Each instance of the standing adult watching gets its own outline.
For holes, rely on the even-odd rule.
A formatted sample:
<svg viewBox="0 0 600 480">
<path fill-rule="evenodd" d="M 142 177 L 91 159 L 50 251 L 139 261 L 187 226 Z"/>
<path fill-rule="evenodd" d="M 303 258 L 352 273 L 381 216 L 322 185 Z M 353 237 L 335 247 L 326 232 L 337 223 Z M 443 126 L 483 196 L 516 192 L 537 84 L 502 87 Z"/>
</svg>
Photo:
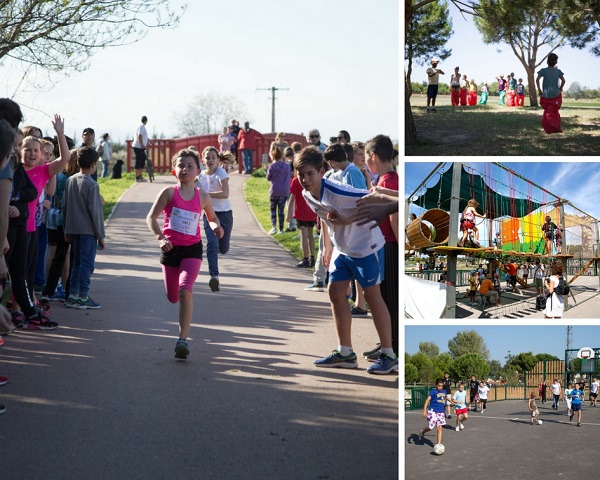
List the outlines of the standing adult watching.
<svg viewBox="0 0 600 480">
<path fill-rule="evenodd" d="M 97 147 L 97 151 L 100 157 L 102 166 L 101 178 L 105 178 L 108 177 L 109 165 L 112 154 L 112 148 L 108 140 L 110 137 L 108 133 L 102 135 L 102 139 Z"/>
<path fill-rule="evenodd" d="M 263 139 L 263 136 L 257 131 L 251 128 L 250 129 L 250 124 L 247 120 L 244 124 L 244 128 L 239 131 L 238 136 L 238 148 L 242 150 L 244 166 L 244 173 L 251 174 L 253 170 L 253 154 L 257 147 L 257 139 Z"/>
<path fill-rule="evenodd" d="M 235 119 L 231 119 L 231 124 L 228 128 L 229 134 L 233 137 L 234 141 L 231 147 L 231 151 L 234 155 L 237 162 L 238 159 L 238 134 L 241 129 L 239 126 L 239 122 Z"/>
<path fill-rule="evenodd" d="M 133 144 L 132 146 L 135 154 L 135 163 L 134 167 L 136 178 L 136 182 L 146 182 L 146 179 L 142 176 L 142 172 L 145 166 L 147 155 L 146 151 L 150 144 L 146 128 L 146 124 L 148 120 L 146 116 L 142 116 L 141 120 L 141 124 L 137 127 Z"/>
<path fill-rule="evenodd" d="M 320 141 L 321 138 L 320 133 L 318 129 L 313 129 L 309 131 L 307 138 L 307 140 L 311 146 L 312 145 L 318 148 L 323 152 L 324 152 L 327 147 L 328 146 Z"/>
<path fill-rule="evenodd" d="M 444 73 L 443 71 L 437 68 L 440 59 L 434 58 L 431 62 L 431 67 L 427 69 L 428 80 L 427 99 L 427 112 L 432 111 L 437 111 L 435 107 L 436 99 L 438 93 L 439 75 Z"/>
</svg>

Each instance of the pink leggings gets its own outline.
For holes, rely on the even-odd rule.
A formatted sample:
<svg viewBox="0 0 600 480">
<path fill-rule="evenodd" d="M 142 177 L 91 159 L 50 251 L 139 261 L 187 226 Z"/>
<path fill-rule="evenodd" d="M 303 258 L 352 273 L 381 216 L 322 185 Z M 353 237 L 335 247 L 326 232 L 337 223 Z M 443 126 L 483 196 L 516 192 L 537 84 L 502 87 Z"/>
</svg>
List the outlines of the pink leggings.
<svg viewBox="0 0 600 480">
<path fill-rule="evenodd" d="M 168 300 L 172 303 L 177 303 L 179 299 L 179 291 L 186 289 L 192 292 L 193 290 L 193 286 L 199 273 L 202 260 L 197 258 L 185 258 L 182 259 L 179 267 L 173 267 L 162 265 L 165 288 Z"/>
</svg>

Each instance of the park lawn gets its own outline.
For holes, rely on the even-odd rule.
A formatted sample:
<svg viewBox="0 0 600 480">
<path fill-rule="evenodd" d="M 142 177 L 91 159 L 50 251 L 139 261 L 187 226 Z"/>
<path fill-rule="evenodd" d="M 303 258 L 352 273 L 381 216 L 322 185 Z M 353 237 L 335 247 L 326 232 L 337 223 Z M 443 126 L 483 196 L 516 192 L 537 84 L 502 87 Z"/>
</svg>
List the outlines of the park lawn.
<svg viewBox="0 0 600 480">
<path fill-rule="evenodd" d="M 244 193 L 246 201 L 250 206 L 261 227 L 267 232 L 271 229 L 269 189 L 269 183 L 264 176 L 253 176 L 246 181 L 244 188 Z M 288 251 L 299 261 L 303 257 L 300 245 L 299 230 L 273 235 L 273 237 L 284 249 Z M 318 240 L 315 239 L 315 249 L 318 249 Z"/>
<path fill-rule="evenodd" d="M 572 155 L 579 156 L 598 155 L 600 140 L 600 112 L 596 106 L 596 102 L 565 102 L 561 111 L 563 133 L 549 135 L 545 133 L 541 126 L 542 109 L 538 107 L 505 107 L 497 105 L 498 97 L 491 97 L 486 106 L 479 105 L 471 107 L 452 107 L 447 96 L 438 96 L 437 112 L 429 113 L 425 111 L 426 99 L 413 95 L 411 102 L 418 138 L 418 145 L 405 147 L 406 156 L 535 156 Z"/>
<path fill-rule="evenodd" d="M 98 178 L 98 183 L 100 187 L 100 192 L 105 201 L 103 208 L 103 212 L 104 220 L 106 221 L 116 204 L 125 191 L 129 189 L 135 182 L 135 175 L 132 171 L 131 173 L 124 173 L 121 179 Z"/>
</svg>

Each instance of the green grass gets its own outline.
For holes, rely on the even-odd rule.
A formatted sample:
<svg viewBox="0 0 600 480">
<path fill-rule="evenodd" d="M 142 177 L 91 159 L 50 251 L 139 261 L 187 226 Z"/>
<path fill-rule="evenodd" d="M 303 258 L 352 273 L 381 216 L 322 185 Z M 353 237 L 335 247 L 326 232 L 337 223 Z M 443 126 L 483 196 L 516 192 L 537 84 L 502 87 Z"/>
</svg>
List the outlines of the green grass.
<svg viewBox="0 0 600 480">
<path fill-rule="evenodd" d="M 542 108 L 538 107 L 502 107 L 497 105 L 498 97 L 490 97 L 487 106 L 461 107 L 451 107 L 448 96 L 438 96 L 437 112 L 427 114 L 425 110 L 426 99 L 413 95 L 411 104 L 418 135 L 418 144 L 414 146 L 407 146 L 405 152 L 407 156 L 443 155 L 486 156 L 545 156 L 568 155 L 586 156 L 597 155 L 600 138 L 600 113 L 597 107 L 598 102 L 577 101 L 571 100 L 564 102 L 561 112 L 563 133 L 547 135 L 541 127 Z"/>
<path fill-rule="evenodd" d="M 257 176 L 253 173 L 252 177 L 247 180 L 244 186 L 244 193 L 246 201 L 250 206 L 254 214 L 265 231 L 271 230 L 269 191 L 269 182 L 263 177 Z M 292 232 L 286 232 L 283 234 L 278 234 L 274 237 L 278 242 L 298 260 L 302 260 L 302 251 L 300 246 L 299 231 Z M 315 240 L 315 248 L 318 248 L 317 240 Z"/>
<path fill-rule="evenodd" d="M 98 178 L 98 183 L 100 187 L 100 192 L 105 201 L 103 208 L 103 214 L 105 221 L 119 199 L 127 189 L 131 187 L 135 182 L 135 174 L 133 173 L 124 173 L 122 179 Z"/>
</svg>

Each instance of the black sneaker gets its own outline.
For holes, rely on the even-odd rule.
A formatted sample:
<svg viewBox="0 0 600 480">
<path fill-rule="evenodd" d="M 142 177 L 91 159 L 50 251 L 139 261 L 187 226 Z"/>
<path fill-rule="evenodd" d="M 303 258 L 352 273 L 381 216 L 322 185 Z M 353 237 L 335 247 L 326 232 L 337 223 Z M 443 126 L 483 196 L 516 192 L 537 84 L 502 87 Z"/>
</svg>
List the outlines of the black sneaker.
<svg viewBox="0 0 600 480">
<path fill-rule="evenodd" d="M 216 292 L 220 291 L 219 284 L 220 284 L 219 279 L 217 276 L 211 276 L 210 280 L 209 281 L 209 286 L 212 292 Z"/>
<path fill-rule="evenodd" d="M 381 351 L 381 347 L 380 343 L 377 343 L 374 349 L 370 350 L 371 351 L 366 351 L 362 353 L 362 356 L 367 359 L 373 355 L 377 355 L 376 356 L 373 361 L 377 360 L 379 357 Z"/>
<path fill-rule="evenodd" d="M 309 259 L 308 266 L 310 268 L 311 268 L 315 266 L 315 261 L 314 257 L 312 257 Z"/>
<path fill-rule="evenodd" d="M 296 264 L 296 267 L 301 268 L 307 268 L 309 267 L 309 263 L 307 259 L 303 259 L 302 261 Z"/>
<path fill-rule="evenodd" d="M 175 358 L 182 359 L 187 359 L 187 358 L 190 353 L 189 347 L 185 339 L 178 339 L 175 349 Z"/>
</svg>

